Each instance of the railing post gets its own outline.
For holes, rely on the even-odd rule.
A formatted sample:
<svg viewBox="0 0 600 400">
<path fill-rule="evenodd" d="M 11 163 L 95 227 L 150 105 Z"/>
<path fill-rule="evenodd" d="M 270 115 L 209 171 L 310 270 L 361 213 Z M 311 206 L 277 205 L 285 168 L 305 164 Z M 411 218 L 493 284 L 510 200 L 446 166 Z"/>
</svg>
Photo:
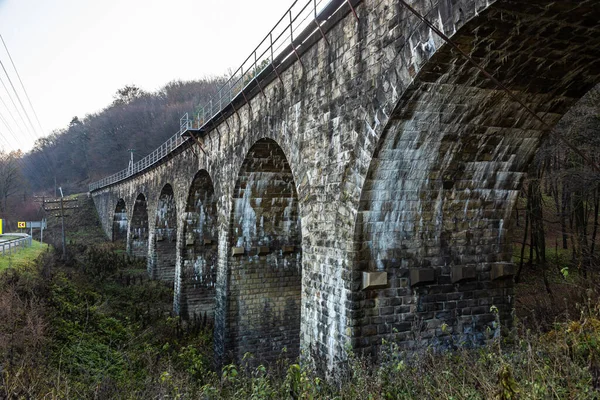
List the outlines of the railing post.
<svg viewBox="0 0 600 400">
<path fill-rule="evenodd" d="M 261 92 L 266 99 L 266 96 L 260 83 L 258 79 L 258 76 L 260 73 L 258 64 L 257 53 L 255 49 L 254 54 L 254 75 L 251 79 L 255 79 L 258 86 Z"/>
<path fill-rule="evenodd" d="M 274 63 L 274 56 L 273 45 L 272 30 L 269 34 L 270 40 L 270 46 L 271 60 L 271 64 L 278 78 L 282 84 L 283 86 L 283 81 L 278 71 L 277 67 Z"/>
<path fill-rule="evenodd" d="M 313 0 L 314 16 L 314 20 L 316 25 L 320 32 L 322 37 L 325 41 L 327 45 L 328 47 L 329 45 L 329 43 L 324 33 L 318 20 L 317 19 L 317 5 L 316 0 Z"/>
<path fill-rule="evenodd" d="M 289 26 L 290 28 L 290 33 L 291 45 L 295 55 L 299 63 L 301 64 L 302 68 L 304 68 L 304 67 L 300 58 L 296 50 L 296 48 L 294 44 L 293 33 L 293 18 L 292 13 L 290 8 L 289 12 L 290 22 Z"/>
</svg>

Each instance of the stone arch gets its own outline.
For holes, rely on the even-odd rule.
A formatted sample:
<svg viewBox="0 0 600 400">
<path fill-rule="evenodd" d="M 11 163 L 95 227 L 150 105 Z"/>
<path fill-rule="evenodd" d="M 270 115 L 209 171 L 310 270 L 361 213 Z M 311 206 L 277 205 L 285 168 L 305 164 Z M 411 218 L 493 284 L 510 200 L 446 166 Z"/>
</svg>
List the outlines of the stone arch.
<svg viewBox="0 0 600 400">
<path fill-rule="evenodd" d="M 226 350 L 238 361 L 247 352 L 252 352 L 260 361 L 273 361 L 282 355 L 285 347 L 287 357 L 299 356 L 302 276 L 301 249 L 301 235 L 297 193 L 294 178 L 284 152 L 276 142 L 270 139 L 260 139 L 251 147 L 240 169 L 234 190 L 229 232 L 231 254 L 229 255 L 227 325 Z"/>
<path fill-rule="evenodd" d="M 149 233 L 148 226 L 148 214 L 147 201 L 144 194 L 140 193 L 136 198 L 133 209 L 128 237 L 128 253 L 136 257 L 141 257 L 146 258 L 148 254 L 148 237 Z"/>
<path fill-rule="evenodd" d="M 115 242 L 126 242 L 127 236 L 128 227 L 128 223 L 126 205 L 124 199 L 120 198 L 117 203 L 114 212 L 113 218 L 112 241 Z"/>
<path fill-rule="evenodd" d="M 506 84 L 512 92 L 547 123 L 542 124 L 447 45 L 436 50 L 433 39 L 425 48 L 424 64 L 400 97 L 375 148 L 362 189 L 356 221 L 355 240 L 356 259 L 353 275 L 350 323 L 357 329 L 351 344 L 368 352 L 376 349 L 382 338 L 393 337 L 408 347 L 424 344 L 443 347 L 483 343 L 486 338 L 486 328 L 494 329 L 495 316 L 489 307 L 496 306 L 503 326 L 510 326 L 513 303 L 511 247 L 506 234 L 519 189 L 529 164 L 549 126 L 553 126 L 571 106 L 600 80 L 599 8 L 591 2 L 544 2 L 535 4 L 496 1 L 452 35 L 452 40 L 468 51 L 472 58 Z M 387 275 L 387 284 L 364 286 L 363 279 L 381 278 L 380 273 Z"/>
<path fill-rule="evenodd" d="M 183 317 L 206 316 L 210 319 L 214 316 L 218 251 L 217 201 L 211 177 L 206 170 L 200 170 L 195 176 L 190 187 L 185 209 L 182 254 L 182 271 L 179 278 L 180 282 L 179 312 Z"/>
<path fill-rule="evenodd" d="M 151 278 L 173 282 L 175 278 L 177 251 L 176 243 L 177 239 L 177 211 L 175 198 L 173 188 L 170 184 L 166 184 L 161 190 L 157 203 L 156 209 L 152 259 L 154 262 L 151 271 Z"/>
</svg>

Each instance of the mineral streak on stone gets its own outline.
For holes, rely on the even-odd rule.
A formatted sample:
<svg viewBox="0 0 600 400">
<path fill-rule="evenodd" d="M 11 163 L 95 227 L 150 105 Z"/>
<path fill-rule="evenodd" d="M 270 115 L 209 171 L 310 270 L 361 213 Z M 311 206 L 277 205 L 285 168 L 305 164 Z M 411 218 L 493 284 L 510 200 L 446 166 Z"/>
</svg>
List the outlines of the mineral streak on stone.
<svg viewBox="0 0 600 400">
<path fill-rule="evenodd" d="M 258 88 L 248 92 L 249 104 L 238 103 L 221 117 L 203 137 L 205 154 L 191 140 L 145 172 L 92 193 L 107 236 L 112 237 L 118 200 L 123 198 L 128 219 L 128 250 L 139 255 L 145 248 L 151 275 L 175 280 L 174 310 L 190 315 L 192 309 L 214 309 L 216 357 L 224 361 L 250 350 L 259 359 L 272 360 L 285 346 L 294 356 L 302 348 L 307 356 L 317 354 L 330 369 L 346 358 L 345 345 L 366 353 L 375 353 L 383 338 L 398 340 L 406 349 L 429 345 L 443 348 L 484 343 L 497 316 L 489 310 L 494 305 L 502 326 L 510 326 L 513 301 L 511 250 L 507 235 L 516 197 L 528 165 L 548 129 L 494 85 L 395 0 L 354 2 L 359 20 L 346 5 L 322 26 L 328 41 L 317 31 L 298 49 L 302 64 L 291 57 L 279 72 L 265 77 Z M 448 35 L 463 50 L 504 84 L 551 127 L 600 79 L 600 1 L 414 0 L 410 4 Z M 387 272 L 387 287 L 361 290 L 362 272 Z M 201 286 L 214 281 L 214 298 L 193 302 L 185 281 Z M 208 231 L 215 248 L 200 248 Z M 198 186 L 197 175 L 202 169 L 203 183 Z M 169 259 L 170 270 L 159 261 Z M 420 281 L 413 286 L 410 276 Z"/>
<path fill-rule="evenodd" d="M 116 241 L 120 241 L 125 242 L 127 238 L 128 224 L 127 216 L 126 207 L 125 203 L 123 199 L 119 199 L 116 206 L 114 213 L 113 222 L 113 231 L 112 240 L 116 242 Z"/>
<path fill-rule="evenodd" d="M 138 257 L 147 257 L 148 249 L 148 214 L 146 200 L 144 194 L 140 193 L 133 203 L 134 203 L 130 226 L 128 226 L 127 241 L 127 252 L 132 255 Z"/>
<path fill-rule="evenodd" d="M 207 171 L 201 170 L 195 176 L 189 191 L 184 222 L 184 245 L 181 249 L 182 253 L 182 272 L 176 286 L 181 286 L 176 292 L 180 297 L 175 302 L 176 309 L 182 316 L 189 317 L 206 315 L 212 320 L 214 316 L 215 295 L 218 255 L 218 249 L 212 238 L 218 238 L 217 229 L 217 207 L 213 184 Z"/>
</svg>

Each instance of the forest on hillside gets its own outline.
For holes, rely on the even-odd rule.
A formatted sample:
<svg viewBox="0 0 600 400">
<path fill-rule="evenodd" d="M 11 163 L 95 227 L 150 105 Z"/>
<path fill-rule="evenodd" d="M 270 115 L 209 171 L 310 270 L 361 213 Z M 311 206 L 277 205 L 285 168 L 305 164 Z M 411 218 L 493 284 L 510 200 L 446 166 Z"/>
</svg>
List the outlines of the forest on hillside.
<svg viewBox="0 0 600 400">
<path fill-rule="evenodd" d="M 149 153 L 178 131 L 180 117 L 187 112 L 193 113 L 196 108 L 209 100 L 223 83 L 223 78 L 206 79 L 186 82 L 180 81 L 170 82 L 156 92 L 147 92 L 135 86 L 126 86 L 118 90 L 114 96 L 114 101 L 99 112 L 80 117 L 74 116 L 68 126 L 38 140 L 32 150 L 22 156 L 21 168 L 24 179 L 28 182 L 31 191 L 38 192 L 51 189 L 57 184 L 70 193 L 87 191 L 87 185 L 91 182 L 126 168 L 130 158 L 129 150 L 133 149 L 135 162 Z"/>
</svg>

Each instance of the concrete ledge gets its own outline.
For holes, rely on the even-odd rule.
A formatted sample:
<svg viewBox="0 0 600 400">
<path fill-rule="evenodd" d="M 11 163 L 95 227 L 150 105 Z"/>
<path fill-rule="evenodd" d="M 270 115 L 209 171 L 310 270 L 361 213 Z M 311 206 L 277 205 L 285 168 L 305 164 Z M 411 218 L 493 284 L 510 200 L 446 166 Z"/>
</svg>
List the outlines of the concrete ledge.
<svg viewBox="0 0 600 400">
<path fill-rule="evenodd" d="M 515 269 L 514 264 L 510 263 L 502 263 L 498 264 L 493 264 L 490 274 L 492 280 L 511 277 L 515 275 Z"/>
<path fill-rule="evenodd" d="M 434 282 L 435 280 L 435 270 L 432 268 L 417 268 L 410 270 L 410 276 L 411 286 L 414 286 L 427 283 Z"/>
<path fill-rule="evenodd" d="M 245 251 L 243 247 L 232 247 L 232 256 L 240 256 L 244 255 Z"/>
<path fill-rule="evenodd" d="M 267 246 L 258 246 L 257 249 L 257 255 L 265 255 L 270 253 L 270 248 Z"/>
<path fill-rule="evenodd" d="M 476 277 L 476 266 L 453 266 L 451 273 L 451 279 L 452 283 L 455 283 L 468 280 L 475 279 Z"/>
<path fill-rule="evenodd" d="M 293 253 L 295 249 L 295 246 L 291 245 L 284 245 L 282 248 L 282 253 L 284 254 Z"/>
<path fill-rule="evenodd" d="M 362 289 L 369 289 L 385 287 L 388 283 L 387 278 L 387 272 L 368 272 L 364 271 L 362 274 Z"/>
<path fill-rule="evenodd" d="M 209 245 L 213 244 L 213 240 L 211 239 L 204 239 L 204 245 Z"/>
</svg>

